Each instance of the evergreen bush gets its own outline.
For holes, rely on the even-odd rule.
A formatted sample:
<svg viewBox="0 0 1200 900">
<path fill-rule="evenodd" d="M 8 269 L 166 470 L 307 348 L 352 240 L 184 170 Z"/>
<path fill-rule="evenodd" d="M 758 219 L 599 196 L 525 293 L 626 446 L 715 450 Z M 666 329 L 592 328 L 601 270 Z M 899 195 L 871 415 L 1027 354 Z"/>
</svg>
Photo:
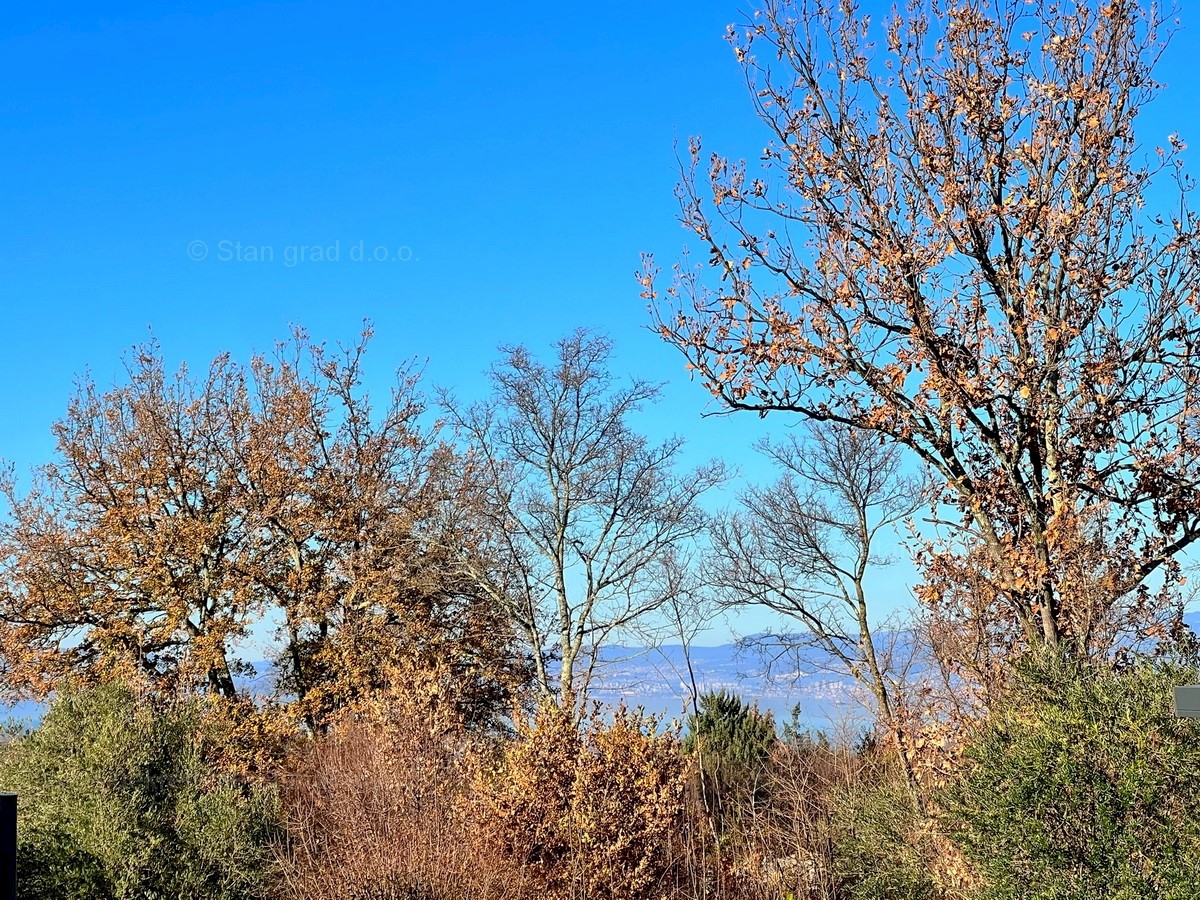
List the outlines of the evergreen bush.
<svg viewBox="0 0 1200 900">
<path fill-rule="evenodd" d="M 53 701 L 40 725 L 0 747 L 0 787 L 19 793 L 19 896 L 25 900 L 246 900 L 263 895 L 277 813 L 273 791 L 242 784 L 209 769 L 202 753 L 205 725 L 199 704 L 154 701 L 118 684 L 63 693 Z"/>
<path fill-rule="evenodd" d="M 968 769 L 942 798 L 955 838 L 986 879 L 985 900 L 1191 900 L 1200 895 L 1200 723 L 1173 716 L 1172 687 L 1197 681 L 1200 674 L 1191 667 L 1146 661 L 1120 673 L 1084 665 L 1047 662 L 1023 667 L 1008 698 L 966 750 Z"/>
</svg>

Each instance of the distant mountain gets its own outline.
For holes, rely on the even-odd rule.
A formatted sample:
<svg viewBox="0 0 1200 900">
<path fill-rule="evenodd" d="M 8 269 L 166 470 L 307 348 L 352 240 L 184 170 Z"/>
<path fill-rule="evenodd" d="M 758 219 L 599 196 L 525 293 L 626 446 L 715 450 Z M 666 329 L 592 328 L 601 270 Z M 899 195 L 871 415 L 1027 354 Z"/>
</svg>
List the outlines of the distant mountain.
<svg viewBox="0 0 1200 900">
<path fill-rule="evenodd" d="M 790 720 L 798 703 L 800 725 L 811 728 L 829 728 L 843 722 L 855 729 L 871 720 L 861 687 L 848 674 L 842 673 L 822 652 L 802 646 L 769 666 L 760 654 L 732 644 L 691 648 L 691 662 L 699 691 L 727 689 L 773 713 L 778 725 Z M 683 646 L 668 645 L 657 648 L 610 647 L 602 655 L 602 663 L 593 682 L 592 696 L 609 703 L 623 702 L 628 706 L 640 706 L 651 712 L 682 718 L 691 693 Z M 904 657 L 912 639 L 906 632 L 880 633 L 881 643 L 894 639 L 897 659 Z M 1185 614 L 1184 622 L 1200 636 L 1200 610 Z"/>
<path fill-rule="evenodd" d="M 731 643 L 715 646 L 697 646 L 690 649 L 691 665 L 699 692 L 727 689 L 773 713 L 778 725 L 791 721 L 794 708 L 799 707 L 799 723 L 807 728 L 830 729 L 843 722 L 853 730 L 870 722 L 861 689 L 850 676 L 839 672 L 823 654 L 811 648 L 801 648 L 772 662 L 759 653 Z M 616 646 L 604 648 L 590 694 L 602 702 L 642 708 L 648 712 L 682 720 L 688 711 L 685 707 L 691 694 L 686 656 L 682 645 L 674 644 L 655 648 Z M 251 673 L 237 679 L 239 688 L 266 695 L 273 689 L 275 676 L 271 662 L 250 662 Z M 26 701 L 0 710 L 0 717 L 36 724 L 44 710 L 44 704 Z M 880 634 L 881 639 L 895 640 L 898 656 L 904 656 L 907 634 L 899 632 Z M 1185 623 L 1200 636 L 1200 609 L 1184 615 Z"/>
<path fill-rule="evenodd" d="M 798 704 L 801 725 L 812 728 L 828 728 L 845 719 L 867 721 L 858 687 L 849 675 L 841 673 L 816 651 L 801 650 L 771 662 L 758 652 L 732 643 L 718 646 L 692 647 L 689 656 L 698 691 L 728 690 L 772 713 L 779 725 L 790 720 Z M 683 718 L 692 692 L 685 648 L 677 644 L 654 648 L 606 647 L 591 688 L 593 698 L 609 703 L 619 703 L 672 717 Z"/>
</svg>

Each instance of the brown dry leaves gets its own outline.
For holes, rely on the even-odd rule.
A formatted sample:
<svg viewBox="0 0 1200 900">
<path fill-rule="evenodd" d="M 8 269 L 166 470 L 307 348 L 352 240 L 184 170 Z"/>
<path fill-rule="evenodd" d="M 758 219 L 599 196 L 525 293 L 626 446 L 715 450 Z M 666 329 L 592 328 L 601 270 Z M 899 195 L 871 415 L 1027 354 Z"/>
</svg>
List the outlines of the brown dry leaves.
<svg viewBox="0 0 1200 900">
<path fill-rule="evenodd" d="M 926 546 L 932 590 L 944 580 L 934 564 L 987 573 L 978 605 L 996 607 L 1024 643 L 1063 644 L 1088 655 L 1116 621 L 1144 624 L 1159 612 L 1145 586 L 1163 572 L 1169 585 L 1174 556 L 1200 536 L 1197 285 L 1200 281 L 1200 228 L 1186 201 L 1191 184 L 1178 169 L 1181 142 L 1145 159 L 1134 136 L 1134 118 L 1160 90 L 1151 73 L 1163 47 L 1156 11 L 1125 1 L 1103 4 L 915 2 L 877 29 L 850 3 L 771 4 L 745 28 L 730 33 L 769 139 L 758 171 L 690 145 L 691 164 L 680 192 L 684 221 L 708 251 L 714 278 L 683 264 L 660 295 L 651 259 L 640 276 L 662 332 L 723 404 L 734 409 L 782 410 L 871 430 L 907 446 L 944 481 L 943 507 L 958 511 L 954 540 Z M 1181 196 L 1172 216 L 1146 211 L 1147 187 L 1155 177 L 1175 181 Z M 1102 565 L 1099 574 L 1081 574 L 1083 559 Z"/>
<path fill-rule="evenodd" d="M 243 366 L 222 355 L 198 378 L 184 369 L 169 377 L 156 346 L 142 347 L 127 361 L 128 381 L 105 392 L 85 378 L 56 430 L 58 461 L 42 468 L 33 490 L 22 493 L 11 477 L 3 485 L 13 514 L 0 533 L 7 579 L 0 600 L 0 648 L 8 689 L 43 696 L 61 679 L 138 679 L 166 691 L 206 690 L 231 702 L 240 700 L 241 647 L 253 628 L 277 627 L 281 684 L 287 714 L 317 728 L 342 709 L 423 671 L 430 704 L 451 706 L 466 719 L 482 723 L 506 706 L 509 691 L 524 677 L 504 621 L 491 602 L 458 574 L 473 551 L 469 504 L 450 452 L 420 420 L 423 409 L 415 370 L 400 371 L 389 402 L 376 409 L 361 388 L 362 358 L 370 332 L 356 345 L 332 353 L 297 331 L 291 341 Z"/>
</svg>

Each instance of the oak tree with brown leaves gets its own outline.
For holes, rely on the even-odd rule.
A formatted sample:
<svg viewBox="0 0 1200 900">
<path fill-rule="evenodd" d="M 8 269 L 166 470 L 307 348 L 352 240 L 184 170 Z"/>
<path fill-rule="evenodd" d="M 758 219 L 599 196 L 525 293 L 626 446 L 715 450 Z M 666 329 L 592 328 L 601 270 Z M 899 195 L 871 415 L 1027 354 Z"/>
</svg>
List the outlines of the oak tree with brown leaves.
<svg viewBox="0 0 1200 900">
<path fill-rule="evenodd" d="M 1200 536 L 1200 236 L 1176 135 L 1137 139 L 1137 115 L 1163 88 L 1152 75 L 1167 38 L 1159 11 L 1127 0 L 1108 3 L 915 0 L 878 27 L 852 1 L 807 0 L 795 6 L 774 2 L 729 36 L 770 139 L 756 164 L 705 154 L 695 138 L 680 195 L 684 222 L 705 245 L 715 277 L 683 262 L 662 292 L 650 259 L 640 275 L 664 338 L 683 352 L 708 389 L 730 410 L 787 411 L 876 433 L 909 449 L 941 477 L 944 502 L 957 510 L 950 536 L 925 548 L 925 600 L 1015 651 L 1044 644 L 1087 657 L 1107 655 L 1115 645 L 1159 630 L 1175 604 L 1179 554 Z M 964 589 L 963 573 L 971 572 L 979 589 Z"/>
<path fill-rule="evenodd" d="M 55 425 L 57 460 L 40 468 L 33 489 L 22 492 L 12 476 L 2 484 L 10 512 L 0 531 L 5 581 L 0 593 L 0 653 L 6 690 L 41 697 L 66 678 L 91 682 L 129 678 L 167 691 L 204 690 L 233 701 L 242 694 L 235 677 L 246 669 L 243 646 L 252 633 L 262 638 L 275 628 L 280 691 L 294 714 L 315 729 L 348 706 L 388 689 L 419 690 L 431 704 L 453 706 L 468 720 L 481 721 L 503 709 L 524 675 L 506 618 L 475 586 L 456 575 L 459 557 L 473 552 L 462 526 L 466 503 L 454 490 L 452 452 L 424 425 L 416 371 L 402 371 L 386 404 L 376 409 L 362 386 L 362 361 L 369 330 L 357 345 L 331 353 L 299 332 L 272 357 L 258 356 L 246 367 L 221 355 L 200 378 L 183 369 L 170 377 L 157 346 L 143 346 L 128 360 L 126 382 L 105 391 L 83 378 L 64 418 Z"/>
</svg>

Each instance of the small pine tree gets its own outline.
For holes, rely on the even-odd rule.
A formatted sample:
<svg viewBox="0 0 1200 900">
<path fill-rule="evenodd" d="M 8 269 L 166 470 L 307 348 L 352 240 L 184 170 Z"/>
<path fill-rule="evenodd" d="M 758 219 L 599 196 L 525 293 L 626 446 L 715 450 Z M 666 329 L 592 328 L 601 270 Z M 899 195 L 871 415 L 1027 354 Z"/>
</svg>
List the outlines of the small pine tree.
<svg viewBox="0 0 1200 900">
<path fill-rule="evenodd" d="M 718 834 L 725 835 L 734 830 L 740 817 L 763 803 L 767 795 L 766 767 L 777 738 L 772 714 L 761 712 L 732 692 L 722 690 L 702 694 L 699 698 L 696 712 L 688 716 L 683 745 L 685 752 L 696 756 L 704 804 Z"/>
</svg>

